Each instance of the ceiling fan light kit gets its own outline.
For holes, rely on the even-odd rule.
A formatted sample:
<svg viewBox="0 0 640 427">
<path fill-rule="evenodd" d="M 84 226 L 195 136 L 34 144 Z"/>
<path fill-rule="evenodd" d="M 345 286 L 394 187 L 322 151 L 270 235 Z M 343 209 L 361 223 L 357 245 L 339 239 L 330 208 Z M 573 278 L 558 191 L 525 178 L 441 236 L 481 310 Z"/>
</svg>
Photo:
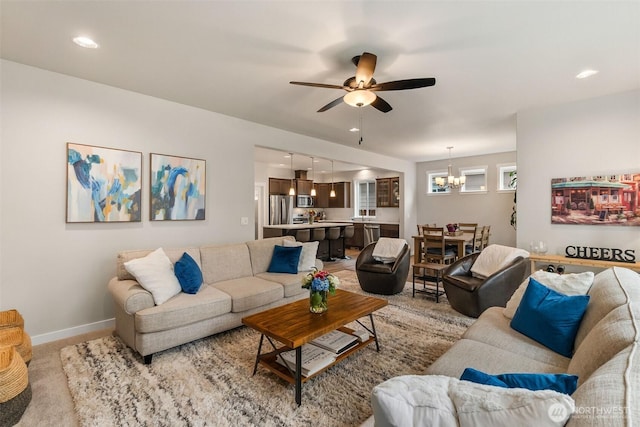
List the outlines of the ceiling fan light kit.
<svg viewBox="0 0 640 427">
<path fill-rule="evenodd" d="M 363 107 L 369 105 L 375 101 L 377 97 L 377 95 L 367 90 L 357 89 L 344 95 L 343 99 L 345 103 L 353 107 Z"/>
<path fill-rule="evenodd" d="M 383 99 L 372 92 L 402 90 L 421 88 L 435 85 L 437 79 L 433 78 L 419 78 L 393 81 L 382 83 L 377 83 L 373 76 L 378 56 L 364 51 L 361 55 L 352 58 L 352 62 L 356 65 L 356 75 L 345 80 L 342 85 L 291 81 L 290 84 L 333 89 L 341 89 L 347 91 L 347 94 L 332 101 L 319 109 L 318 112 L 323 112 L 338 105 L 342 102 L 354 107 L 363 107 L 369 105 L 384 113 L 391 111 L 392 107 Z"/>
</svg>

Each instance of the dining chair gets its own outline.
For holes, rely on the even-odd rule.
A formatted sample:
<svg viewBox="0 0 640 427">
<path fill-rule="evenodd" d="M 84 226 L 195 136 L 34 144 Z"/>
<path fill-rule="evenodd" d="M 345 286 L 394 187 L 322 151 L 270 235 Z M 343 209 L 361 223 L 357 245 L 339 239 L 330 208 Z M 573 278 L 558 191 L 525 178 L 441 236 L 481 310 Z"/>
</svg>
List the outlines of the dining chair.
<svg viewBox="0 0 640 427">
<path fill-rule="evenodd" d="M 476 228 L 478 227 L 478 223 L 459 223 L 458 225 L 460 230 L 464 232 L 465 233 L 475 233 Z"/>
<path fill-rule="evenodd" d="M 435 222 L 434 224 L 417 224 L 418 235 L 422 235 L 423 230 L 422 232 L 423 227 L 436 227 L 436 226 Z"/>
<path fill-rule="evenodd" d="M 482 245 L 481 249 L 482 249 L 486 248 L 489 244 L 490 230 L 491 226 L 484 226 L 482 230 Z"/>
<path fill-rule="evenodd" d="M 445 242 L 445 232 L 443 227 L 431 227 L 427 226 L 422 228 L 423 246 L 423 259 L 428 262 L 433 262 L 443 264 L 448 264 L 454 261 L 456 257 L 455 252 L 449 248 L 446 247 Z"/>
<path fill-rule="evenodd" d="M 474 236 L 470 243 L 465 245 L 465 255 L 468 255 L 472 253 L 482 251 L 482 231 L 484 227 L 476 226 L 474 229 L 473 234 Z"/>
</svg>

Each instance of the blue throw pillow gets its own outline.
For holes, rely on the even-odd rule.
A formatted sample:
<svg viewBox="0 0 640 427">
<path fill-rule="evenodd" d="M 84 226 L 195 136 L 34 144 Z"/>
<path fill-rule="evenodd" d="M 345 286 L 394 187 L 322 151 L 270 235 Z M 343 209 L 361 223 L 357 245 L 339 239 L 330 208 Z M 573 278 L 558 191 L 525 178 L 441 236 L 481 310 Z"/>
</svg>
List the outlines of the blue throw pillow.
<svg viewBox="0 0 640 427">
<path fill-rule="evenodd" d="M 577 387 L 578 380 L 578 376 L 566 374 L 528 373 L 509 373 L 496 375 L 492 375 L 470 368 L 466 368 L 460 379 L 469 381 L 481 384 L 485 384 L 508 388 L 523 388 L 535 391 L 538 390 L 551 390 L 570 395 L 574 393 Z"/>
<path fill-rule="evenodd" d="M 568 296 L 546 287 L 531 277 L 529 283 L 518 308 L 510 324 L 513 329 L 540 343 L 563 356 L 572 357 L 575 337 L 588 304 L 590 296 L 586 295 Z"/>
<path fill-rule="evenodd" d="M 203 276 L 201 271 L 195 260 L 185 252 L 179 260 L 174 264 L 174 272 L 181 286 L 183 292 L 190 294 L 196 294 L 200 288 L 203 282 Z"/>
<path fill-rule="evenodd" d="M 298 264 L 302 249 L 302 246 L 288 247 L 276 245 L 272 257 L 272 258 L 267 272 L 278 273 L 283 273 L 298 274 Z"/>
</svg>

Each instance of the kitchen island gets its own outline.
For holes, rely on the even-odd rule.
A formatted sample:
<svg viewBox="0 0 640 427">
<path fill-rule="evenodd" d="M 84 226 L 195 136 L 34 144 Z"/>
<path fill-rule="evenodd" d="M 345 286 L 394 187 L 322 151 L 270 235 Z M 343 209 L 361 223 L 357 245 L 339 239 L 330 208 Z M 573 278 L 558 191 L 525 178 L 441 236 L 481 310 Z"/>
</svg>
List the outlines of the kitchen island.
<svg viewBox="0 0 640 427">
<path fill-rule="evenodd" d="M 312 234 L 313 229 L 324 228 L 328 237 L 328 228 L 339 227 L 341 230 L 341 237 L 345 227 L 353 224 L 346 222 L 314 222 L 314 223 L 270 225 L 263 227 L 263 234 L 264 238 L 286 236 L 296 236 L 297 231 L 306 229 L 310 230 L 310 234 Z M 329 240 L 326 238 L 319 243 L 317 258 L 327 260 L 331 257 L 340 258 L 344 256 L 343 237 L 331 242 L 331 254 L 329 254 Z"/>
</svg>

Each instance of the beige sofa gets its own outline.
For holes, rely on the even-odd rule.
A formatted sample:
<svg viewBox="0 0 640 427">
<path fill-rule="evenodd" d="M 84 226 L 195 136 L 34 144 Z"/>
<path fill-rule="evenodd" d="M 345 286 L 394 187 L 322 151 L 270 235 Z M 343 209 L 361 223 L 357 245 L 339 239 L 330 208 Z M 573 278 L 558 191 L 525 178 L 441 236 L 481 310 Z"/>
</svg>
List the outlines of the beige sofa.
<svg viewBox="0 0 640 427">
<path fill-rule="evenodd" d="M 407 378 L 415 381 L 413 385 L 424 383 L 424 391 L 447 377 L 460 378 L 465 368 L 470 367 L 490 374 L 513 373 L 566 373 L 578 376 L 578 388 L 571 396 L 575 402 L 575 409 L 566 426 L 627 426 L 640 425 L 640 275 L 628 269 L 615 267 L 596 274 L 588 293 L 590 299 L 576 336 L 573 357 L 567 358 L 510 328 L 510 319 L 504 316 L 502 307 L 492 307 L 483 312 L 477 320 L 451 348 L 427 369 L 425 376 L 409 377 L 398 377 L 381 384 L 394 390 L 398 401 L 416 401 L 416 391 L 406 399 L 401 395 L 406 393 L 399 385 Z M 390 419 L 409 418 L 401 411 L 409 405 L 403 404 L 387 406 L 375 421 L 376 426 L 390 425 Z M 374 388 L 373 399 L 374 407 L 380 407 L 377 392 Z M 440 397 L 441 406 L 436 411 L 450 411 L 442 403 L 447 399 Z M 543 414 L 538 422 L 547 421 L 553 412 Z M 374 425 L 373 416 L 362 425 Z M 486 396 L 500 396 L 494 390 L 507 390 L 490 387 L 495 392 Z M 458 387 L 467 386 L 468 382 L 460 382 Z M 452 413 L 454 417 L 470 415 Z M 423 404 L 420 410 L 430 407 Z"/>
<path fill-rule="evenodd" d="M 292 236 L 285 236 L 236 244 L 168 249 L 163 250 L 174 264 L 186 251 L 202 269 L 204 283 L 198 292 L 193 295 L 182 292 L 157 307 L 151 294 L 142 288 L 125 268 L 124 263 L 130 260 L 146 256 L 151 250 L 128 251 L 119 253 L 117 257 L 117 276 L 110 280 L 108 288 L 113 298 L 117 335 L 130 347 L 144 357 L 145 363 L 151 363 L 153 354 L 210 335 L 241 326 L 243 317 L 273 307 L 308 297 L 308 290 L 301 288 L 301 280 L 306 271 L 295 274 L 267 273 L 275 245 L 282 245 L 285 239 L 294 240 Z M 316 267 L 322 269 L 322 262 L 316 259 Z"/>
</svg>

